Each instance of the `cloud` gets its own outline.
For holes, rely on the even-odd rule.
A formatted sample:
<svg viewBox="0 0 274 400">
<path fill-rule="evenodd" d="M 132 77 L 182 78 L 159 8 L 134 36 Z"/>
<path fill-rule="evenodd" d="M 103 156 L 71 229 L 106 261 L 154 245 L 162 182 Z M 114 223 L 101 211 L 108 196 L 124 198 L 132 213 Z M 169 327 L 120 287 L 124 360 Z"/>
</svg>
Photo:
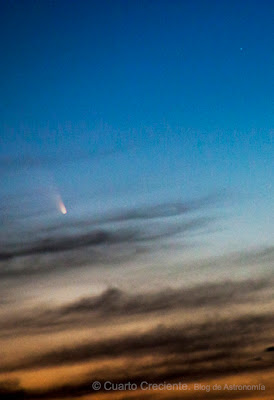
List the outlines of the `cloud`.
<svg viewBox="0 0 274 400">
<path fill-rule="evenodd" d="M 77 398 L 85 395 L 97 397 L 101 393 L 106 393 L 103 387 L 98 391 L 93 391 L 91 386 L 93 381 L 118 383 L 123 384 L 130 382 L 139 385 L 144 381 L 151 383 L 180 382 L 191 384 L 209 379 L 216 381 L 225 377 L 228 383 L 235 374 L 239 377 L 242 373 L 246 377 L 250 374 L 259 373 L 265 375 L 273 370 L 273 363 L 269 360 L 264 359 L 255 363 L 249 359 L 250 355 L 256 353 L 256 346 L 262 344 L 265 339 L 265 335 L 271 332 L 270 315 L 253 316 L 249 315 L 229 320 L 222 320 L 186 327 L 175 326 L 169 327 L 161 326 L 147 332 L 113 339 L 103 340 L 68 349 L 57 350 L 32 359 L 27 366 L 27 361 L 20 368 L 42 368 L 46 366 L 69 365 L 75 362 L 84 362 L 92 356 L 98 360 L 103 354 L 109 361 L 114 357 L 126 357 L 124 364 L 110 364 L 85 373 L 74 381 L 48 388 L 32 390 L 24 390 L 18 383 L 4 382 L 0 383 L 0 394 L 6 395 L 5 399 L 56 399 Z M 194 398 L 202 398 L 252 398 L 255 391 L 225 391 L 211 392 L 213 397 L 204 391 L 197 391 Z M 180 393 L 172 392 L 144 392 L 132 393 L 125 391 L 120 398 L 129 399 L 131 394 L 135 398 L 153 398 L 173 399 L 180 398 Z M 117 399 L 117 392 L 108 391 L 108 397 Z M 183 392 L 189 398 L 193 398 L 193 392 Z M 149 359 L 142 357 L 147 354 L 151 355 Z M 264 330 L 264 334 L 258 333 L 260 328 Z"/>
<path fill-rule="evenodd" d="M 225 281 L 221 283 L 210 283 L 197 286 L 190 288 L 167 288 L 157 292 L 151 292 L 135 294 L 131 294 L 116 288 L 109 288 L 101 294 L 96 296 L 85 297 L 68 304 L 54 308 L 35 309 L 27 312 L 25 316 L 20 311 L 20 316 L 14 315 L 2 320 L 0 331 L 0 335 L 12 335 L 42 333 L 50 332 L 86 326 L 96 325 L 119 318 L 132 318 L 138 316 L 145 316 L 149 314 L 159 314 L 168 313 L 179 310 L 195 310 L 203 308 L 225 306 L 252 303 L 255 295 L 265 299 L 264 295 L 266 290 L 273 287 L 273 279 L 269 277 L 258 280 L 232 281 Z"/>
<path fill-rule="evenodd" d="M 213 194 L 201 198 L 193 199 L 188 201 L 184 201 L 170 202 L 143 207 L 133 208 L 129 210 L 125 210 L 115 211 L 110 214 L 107 214 L 101 217 L 92 220 L 87 224 L 94 223 L 99 223 L 124 222 L 138 220 L 147 220 L 163 218 L 176 217 L 189 214 L 195 211 L 204 209 L 217 204 L 221 200 L 221 195 Z M 77 221 L 74 223 L 68 225 L 70 226 L 82 226 L 88 223 L 85 221 Z"/>
<path fill-rule="evenodd" d="M 132 223 L 137 222 L 143 222 L 147 221 L 174 217 L 185 216 L 196 211 L 202 210 L 218 204 L 222 198 L 221 194 L 212 194 L 202 198 L 194 199 L 187 201 L 177 201 L 151 205 L 145 206 L 134 207 L 128 210 L 112 210 L 100 216 L 80 218 L 75 219 L 71 218 L 62 221 L 62 223 L 51 222 L 51 225 L 39 231 L 53 234 L 57 231 L 62 231 L 65 229 L 71 229 L 75 228 L 80 229 L 88 228 L 101 225 L 117 223 L 119 224 L 128 222 Z M 14 216 L 15 223 L 19 219 L 23 219 L 27 220 L 28 217 L 33 217 L 45 214 L 49 214 L 52 209 L 56 209 L 55 204 L 50 207 L 47 205 L 47 211 L 43 203 L 43 213 L 40 206 L 41 200 L 39 201 L 39 192 L 36 195 L 36 201 L 39 207 L 35 211 L 32 200 L 31 207 L 24 211 L 25 206 L 18 207 L 18 195 L 16 195 L 16 203 L 15 214 L 9 214 L 8 210 L 11 208 L 10 196 L 4 201 L 9 205 L 4 207 L 1 218 L 5 222 L 12 222 Z M 41 198 L 45 198 L 47 192 L 45 189 L 40 195 Z M 25 202 L 30 199 L 30 195 L 26 194 Z M 20 192 L 20 202 L 22 202 L 22 195 Z"/>
<path fill-rule="evenodd" d="M 13 379 L 14 380 L 10 380 L 0 381 L 0 395 L 1 399 L 6 400 L 21 400 L 29 398 L 28 395 L 27 391 L 22 388 L 20 384 L 19 380 Z"/>
<path fill-rule="evenodd" d="M 86 378 L 78 382 L 64 385 L 56 386 L 50 388 L 31 390 L 24 389 L 18 384 L 14 387 L 6 383 L 0 384 L 0 389 L 1 399 L 6 400 L 55 400 L 81 398 L 84 396 L 91 398 L 128 400 L 138 400 L 142 399 L 149 400 L 177 400 L 182 398 L 193 399 L 193 391 L 186 392 L 174 391 L 132 391 L 106 391 L 102 389 L 98 391 L 94 391 L 91 386 L 94 379 Z M 222 390 L 206 392 L 195 390 L 195 399 L 208 399 L 215 400 L 226 399 L 230 400 L 235 399 L 242 399 L 244 400 L 256 398 L 256 399 L 263 398 L 268 399 L 267 395 L 264 391 L 252 390 Z M 135 383 L 139 386 L 144 381 L 148 380 L 141 375 L 133 381 L 129 374 L 127 379 L 113 380 L 112 384 L 127 384 L 128 382 Z M 155 381 L 155 383 L 161 383 L 164 381 Z"/>
<path fill-rule="evenodd" d="M 113 232 L 105 230 L 96 230 L 98 231 L 93 231 L 86 234 L 82 234 L 66 236 L 59 238 L 50 238 L 38 241 L 39 242 L 33 242 L 29 247 L 11 250 L 0 253 L 0 260 L 16 257 L 19 257 L 33 255 L 49 253 L 61 252 L 69 250 L 76 249 L 83 247 L 89 247 L 103 245 L 109 245 L 117 243 L 129 242 L 137 238 L 137 232 L 126 230 L 119 232 Z"/>
<path fill-rule="evenodd" d="M 22 388 L 18 382 L 0 382 L 0 395 L 5 399 L 50 399 L 75 398 L 87 395 L 98 395 L 91 392 L 91 380 L 110 380 L 114 382 L 142 381 L 159 382 L 185 379 L 191 382 L 201 379 L 226 377 L 241 373 L 264 372 L 272 368 L 270 349 L 272 322 L 272 314 L 266 312 L 259 315 L 246 314 L 235 317 L 237 305 L 246 305 L 248 312 L 252 312 L 250 305 L 254 304 L 254 299 L 269 299 L 273 278 L 268 276 L 261 279 L 250 279 L 243 281 L 229 281 L 210 283 L 188 288 L 169 287 L 158 291 L 133 293 L 111 287 L 99 295 L 85 297 L 63 305 L 38 308 L 7 315 L 2 320 L 0 332 L 1 338 L 29 335 L 29 340 L 42 333 L 70 332 L 82 328 L 98 327 L 105 329 L 104 325 L 121 323 L 120 334 L 107 338 L 102 337 L 80 343 L 76 342 L 70 346 L 60 346 L 50 350 L 44 348 L 40 355 L 26 355 L 21 359 L 4 363 L 0 367 L 0 373 L 20 373 L 45 368 L 58 368 L 64 366 L 80 365 L 89 369 L 88 362 L 98 366 L 102 362 L 107 366 L 102 369 L 98 368 L 76 382 L 69 382 L 63 386 L 33 390 Z M 65 224 L 52 224 L 46 229 L 32 232 L 25 243 L 24 238 L 15 244 L 10 242 L 1 249 L 0 277 L 4 289 L 7 279 L 17 279 L 21 286 L 23 278 L 36 277 L 61 272 L 83 265 L 96 266 L 101 265 L 113 268 L 118 260 L 125 262 L 143 252 L 150 252 L 178 237 L 183 244 L 189 244 L 194 234 L 207 232 L 218 219 L 210 217 L 209 206 L 214 204 L 215 197 L 190 202 L 172 202 L 116 211 L 86 220 L 64 220 Z M 225 268 L 229 265 L 242 266 L 253 264 L 270 264 L 273 260 L 274 247 L 245 251 L 197 262 L 191 266 L 197 269 L 210 267 Z M 202 309 L 211 313 L 206 322 L 184 323 L 170 322 L 172 314 L 179 316 L 178 320 L 183 321 L 184 312 L 198 313 Z M 123 332 L 123 323 L 148 320 L 153 328 L 145 331 L 144 324 L 134 332 Z M 223 311 L 234 307 L 234 317 Z M 219 305 L 218 319 L 211 317 Z M 154 326 L 160 317 L 164 321 L 164 325 Z"/>
<path fill-rule="evenodd" d="M 38 241 L 34 241 L 30 244 L 26 246 L 14 246 L 10 249 L 3 249 L 0 253 L 0 261 L 6 260 L 11 258 L 43 254 L 55 253 L 67 251 L 75 249 L 124 244 L 138 244 L 148 242 L 152 242 L 163 239 L 167 239 L 175 235 L 183 233 L 186 234 L 205 227 L 209 225 L 213 220 L 209 218 L 198 217 L 187 222 L 176 223 L 162 226 L 152 227 L 151 225 L 150 230 L 134 228 L 106 229 L 99 229 L 91 231 L 87 233 L 82 233 L 66 235 L 59 237 L 49 237 Z"/>
<path fill-rule="evenodd" d="M 109 249 L 113 249 L 113 255 L 116 249 L 137 252 L 148 251 L 179 234 L 182 242 L 190 238 L 194 232 L 200 233 L 214 225 L 216 218 L 209 216 L 201 216 L 182 218 L 195 210 L 206 207 L 215 200 L 207 198 L 190 202 L 178 202 L 161 204 L 121 211 L 114 211 L 110 214 L 91 219 L 74 221 L 57 226 L 50 226 L 44 230 L 40 228 L 26 234 L 18 231 L 17 235 L 20 239 L 16 242 L 7 241 L 0 249 L 0 277 L 5 279 L 40 274 L 51 271 L 51 267 L 47 268 L 42 267 L 43 262 L 47 264 L 52 253 L 56 255 L 54 262 L 55 270 L 59 269 L 59 260 L 61 270 L 67 251 L 69 259 L 78 257 L 77 265 L 98 263 L 98 259 L 103 260 L 105 253 L 109 263 L 113 261 L 109 256 Z M 18 262 L 12 263 L 14 258 L 22 258 L 22 265 L 18 266 Z M 39 256 L 38 265 L 36 259 L 30 259 Z M 77 257 L 72 256 L 74 251 Z M 77 253 L 81 249 L 81 254 Z M 27 242 L 24 241 L 27 236 Z"/>
<path fill-rule="evenodd" d="M 183 326 L 167 326 L 161 325 L 149 331 L 125 335 L 78 344 L 70 347 L 61 347 L 48 352 L 42 353 L 38 356 L 28 357 L 11 364 L 1 365 L 0 372 L 4 373 L 19 370 L 28 370 L 49 367 L 57 367 L 105 359 L 109 360 L 122 357 L 133 358 L 149 355 L 158 358 L 169 359 L 175 357 L 174 363 L 178 363 L 186 376 L 191 377 L 197 376 L 196 369 L 192 363 L 194 358 L 205 355 L 204 361 L 207 362 L 209 355 L 223 353 L 220 363 L 215 362 L 213 366 L 204 366 L 198 375 L 202 372 L 204 376 L 231 373 L 236 369 L 244 371 L 250 368 L 254 369 L 258 363 L 252 363 L 250 359 L 254 354 L 254 350 L 258 345 L 262 346 L 269 337 L 273 327 L 272 322 L 273 315 L 268 314 L 239 316 L 233 319 L 208 320 L 207 322 Z M 268 361 L 264 359 L 264 364 L 268 367 Z M 169 371 L 173 371 L 170 366 Z"/>
</svg>

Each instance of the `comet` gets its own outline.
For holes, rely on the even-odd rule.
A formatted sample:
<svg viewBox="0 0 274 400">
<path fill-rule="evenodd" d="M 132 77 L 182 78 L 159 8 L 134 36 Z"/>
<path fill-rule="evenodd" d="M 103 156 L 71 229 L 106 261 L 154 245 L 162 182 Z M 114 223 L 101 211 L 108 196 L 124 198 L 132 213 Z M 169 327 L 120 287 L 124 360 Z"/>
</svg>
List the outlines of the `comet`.
<svg viewBox="0 0 274 400">
<path fill-rule="evenodd" d="M 60 211 L 63 215 L 67 214 L 67 210 L 62 199 L 60 195 L 58 195 L 58 207 Z"/>
</svg>

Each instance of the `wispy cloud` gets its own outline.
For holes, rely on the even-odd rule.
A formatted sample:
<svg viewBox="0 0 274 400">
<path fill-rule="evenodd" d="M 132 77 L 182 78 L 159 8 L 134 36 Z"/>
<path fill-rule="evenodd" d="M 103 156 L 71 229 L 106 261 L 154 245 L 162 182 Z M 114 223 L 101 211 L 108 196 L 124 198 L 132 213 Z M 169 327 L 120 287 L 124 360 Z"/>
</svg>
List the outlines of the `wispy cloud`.
<svg viewBox="0 0 274 400">
<path fill-rule="evenodd" d="M 229 352 L 228 357 L 222 356 L 221 363 L 199 371 L 204 376 L 224 374 L 234 371 L 236 366 L 239 370 L 246 371 L 252 357 L 256 355 L 255 349 L 258 345 L 264 348 L 264 344 L 271 336 L 273 314 L 267 314 L 242 316 L 231 319 L 209 320 L 203 323 L 198 323 L 185 326 L 160 326 L 144 333 L 126 335 L 79 344 L 69 347 L 57 348 L 53 351 L 42 353 L 38 356 L 28 357 L 21 361 L 1 366 L 0 372 L 7 372 L 57 366 L 69 365 L 102 359 L 109 359 L 119 357 L 132 357 L 150 355 L 156 357 L 169 357 L 173 355 L 176 359 L 174 363 L 180 363 L 185 374 L 189 377 L 196 377 L 196 366 L 193 371 L 183 363 L 191 356 L 191 359 L 206 353 L 205 361 L 212 354 L 220 352 Z M 264 365 L 268 367 L 273 366 L 266 361 Z M 257 368 L 251 364 L 250 369 Z M 230 359 L 233 354 L 232 362 Z"/>
<path fill-rule="evenodd" d="M 271 296 L 269 289 L 273 288 L 273 280 L 271 276 L 263 279 L 239 281 L 226 281 L 219 283 L 210 283 L 188 288 L 167 288 L 160 291 L 131 294 L 116 288 L 110 288 L 99 295 L 82 298 L 71 303 L 54 308 L 49 308 L 28 310 L 24 317 L 22 310 L 19 315 L 10 316 L 1 322 L 0 335 L 38 334 L 67 329 L 73 329 L 96 325 L 119 318 L 132 318 L 138 316 L 144 317 L 148 314 L 155 314 L 168 315 L 171 311 L 186 310 L 196 311 L 199 309 L 252 303 L 254 296 L 260 297 L 264 301 Z"/>
<path fill-rule="evenodd" d="M 58 226 L 53 224 L 45 229 L 35 228 L 27 234 L 27 241 L 25 241 L 26 233 L 18 232 L 19 239 L 15 242 L 7 241 L 0 249 L 0 277 L 5 278 L 13 278 L 26 275 L 44 273 L 43 265 L 43 257 L 46 265 L 52 253 L 56 255 L 54 262 L 55 270 L 62 269 L 62 261 L 66 256 L 65 252 L 69 252 L 68 259 L 74 258 L 73 252 L 77 253 L 77 264 L 86 263 L 90 265 L 104 259 L 105 253 L 110 263 L 113 261 L 113 257 L 109 258 L 108 250 L 112 249 L 113 256 L 117 247 L 135 252 L 147 251 L 178 235 L 182 243 L 187 239 L 191 239 L 193 233 L 202 233 L 215 225 L 216 217 L 211 216 L 208 210 L 208 206 L 214 203 L 215 199 L 206 198 L 189 202 L 179 202 L 167 203 L 121 211 L 114 211 L 110 214 L 84 220 L 71 221 Z M 27 262 L 22 262 L 22 266 L 13 268 L 12 261 L 16 258 L 27 258 Z M 206 215 L 190 216 L 195 210 L 203 211 Z M 36 260 L 30 259 L 39 255 L 38 265 Z M 50 273 L 50 267 L 46 269 Z"/>
<path fill-rule="evenodd" d="M 122 367 L 110 365 L 105 368 L 92 371 L 76 382 L 50 388 L 33 391 L 26 391 L 10 382 L 3 382 L 0 386 L 0 392 L 8 398 L 38 399 L 43 398 L 47 399 L 77 397 L 85 395 L 96 396 L 99 392 L 93 392 L 91 386 L 93 380 L 117 382 L 122 383 L 133 382 L 138 384 L 143 381 L 152 382 L 177 381 L 183 378 L 185 382 L 199 381 L 201 379 L 218 379 L 243 373 L 265 372 L 273 370 L 273 359 L 263 355 L 264 344 L 271 336 L 273 314 L 239 316 L 231 319 L 209 320 L 204 323 L 200 323 L 183 326 L 178 325 L 166 326 L 162 325 L 148 331 L 84 343 L 69 347 L 57 348 L 53 351 L 42 353 L 38 356 L 29 357 L 15 363 L 1 366 L 1 372 L 15 371 L 62 366 L 99 360 L 112 360 L 123 357 L 124 363 Z M 262 356 L 257 361 L 253 358 L 258 355 Z M 150 362 L 144 357 L 150 355 Z"/>
</svg>

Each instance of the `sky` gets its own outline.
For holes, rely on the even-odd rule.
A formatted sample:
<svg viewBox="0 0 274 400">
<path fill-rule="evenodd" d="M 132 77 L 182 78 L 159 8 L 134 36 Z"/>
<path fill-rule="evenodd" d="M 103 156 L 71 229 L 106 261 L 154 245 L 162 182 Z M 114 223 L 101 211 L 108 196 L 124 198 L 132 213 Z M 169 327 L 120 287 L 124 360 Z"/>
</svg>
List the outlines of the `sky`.
<svg viewBox="0 0 274 400">
<path fill-rule="evenodd" d="M 0 346 L 4 349 L 0 369 L 0 393 L 3 399 L 176 399 L 183 395 L 180 390 L 140 390 L 141 383 L 181 382 L 190 385 L 183 398 L 220 399 L 271 399 L 273 368 L 273 173 L 273 5 L 272 1 L 132 0 L 47 1 L 9 0 L 0 3 L 0 177 Z M 106 391 L 104 381 L 118 383 L 135 382 L 138 390 Z M 265 385 L 265 390 L 225 391 L 224 384 Z M 219 393 L 193 388 L 196 383 L 208 385 L 221 384 Z M 102 388 L 95 392 L 91 382 L 101 381 Z"/>
</svg>

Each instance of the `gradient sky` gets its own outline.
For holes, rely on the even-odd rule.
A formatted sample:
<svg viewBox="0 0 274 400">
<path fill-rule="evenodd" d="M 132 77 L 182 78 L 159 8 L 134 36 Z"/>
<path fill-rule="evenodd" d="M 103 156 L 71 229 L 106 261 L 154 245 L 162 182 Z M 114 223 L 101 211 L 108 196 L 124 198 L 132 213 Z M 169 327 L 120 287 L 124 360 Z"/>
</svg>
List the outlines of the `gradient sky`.
<svg viewBox="0 0 274 400">
<path fill-rule="evenodd" d="M 175 1 L 168 4 L 164 1 L 126 2 L 82 1 L 79 7 L 73 1 L 59 2 L 8 1 L 1 4 L 1 50 L 2 58 L 0 74 L 3 101 L 1 105 L 1 169 L 4 173 L 1 192 L 33 191 L 33 186 L 57 185 L 71 208 L 75 207 L 77 193 L 77 211 L 81 212 L 86 205 L 85 197 L 101 191 L 110 195 L 113 206 L 122 190 L 122 202 L 126 203 L 125 197 L 140 195 L 145 202 L 144 193 L 154 191 L 155 197 L 168 195 L 180 197 L 196 196 L 215 190 L 230 190 L 250 201 L 238 211 L 248 215 L 251 242 L 257 243 L 256 227 L 260 226 L 269 237 L 271 230 L 268 216 L 271 210 L 273 167 L 271 127 L 273 123 L 271 84 L 273 60 L 271 2 L 244 1 Z M 122 151 L 114 157 L 109 156 L 100 162 L 89 160 L 88 155 Z M 33 164 L 40 168 L 37 173 L 27 168 Z"/>
<path fill-rule="evenodd" d="M 4 325 L 0 330 L 0 345 L 5 346 L 4 366 L 0 368 L 0 394 L 26 399 L 51 398 L 63 399 L 66 390 L 72 391 L 71 398 L 92 399 L 85 374 L 91 369 L 99 378 L 104 367 L 112 379 L 140 379 L 135 369 L 126 374 L 136 343 L 144 343 L 138 363 L 139 371 L 158 381 L 180 378 L 175 372 L 188 356 L 189 380 L 234 379 L 233 371 L 238 368 L 242 381 L 258 381 L 272 372 L 267 349 L 271 346 L 270 312 L 273 305 L 273 208 L 274 187 L 273 136 L 273 1 L 255 1 L 150 0 L 142 1 L 60 1 L 8 0 L 0 3 L 1 82 L 0 127 L 0 288 L 1 292 L 0 311 Z M 204 377 L 192 368 L 190 355 L 177 354 L 178 359 L 167 359 L 165 344 L 159 342 L 159 355 L 151 343 L 166 336 L 180 349 L 180 332 L 189 332 L 189 326 L 195 326 L 194 344 L 201 340 L 200 331 L 205 330 L 211 351 L 214 341 L 225 358 L 217 366 L 211 365 L 215 352 L 202 359 L 200 369 L 205 371 Z M 217 341 L 223 319 L 233 321 L 227 340 L 235 334 L 234 347 L 240 352 L 243 325 L 254 349 L 244 348 L 246 358 L 262 360 L 257 368 L 242 359 L 243 355 L 228 355 L 228 348 Z M 116 354 L 105 354 L 103 340 L 115 347 L 117 337 L 123 338 L 118 362 Z M 64 344 L 84 356 L 67 363 Z M 90 355 L 89 348 L 78 349 L 82 340 L 87 342 L 92 336 L 97 353 Z M 267 333 L 256 341 L 252 334 L 252 325 Z M 270 391 L 258 394 L 258 398 L 270 399 Z M 60 214 L 60 201 L 66 206 L 67 215 Z M 59 384 L 68 385 L 69 389 L 55 389 Z M 187 368 L 179 371 L 187 377 Z M 153 375 L 153 363 L 158 364 Z"/>
</svg>

